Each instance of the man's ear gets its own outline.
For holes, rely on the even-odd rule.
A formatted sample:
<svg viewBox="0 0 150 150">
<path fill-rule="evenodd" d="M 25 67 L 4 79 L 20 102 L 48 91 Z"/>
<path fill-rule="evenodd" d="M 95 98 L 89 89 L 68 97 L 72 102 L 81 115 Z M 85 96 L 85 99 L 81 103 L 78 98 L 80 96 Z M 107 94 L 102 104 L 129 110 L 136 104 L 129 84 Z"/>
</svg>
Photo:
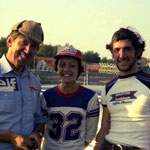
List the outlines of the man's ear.
<svg viewBox="0 0 150 150">
<path fill-rule="evenodd" d="M 11 47 L 12 43 L 12 39 L 10 35 L 9 34 L 6 40 L 8 48 L 9 47 Z"/>
<path fill-rule="evenodd" d="M 138 52 L 136 52 L 136 58 L 139 58 L 140 54 L 141 56 L 142 50 L 140 48 Z"/>
</svg>

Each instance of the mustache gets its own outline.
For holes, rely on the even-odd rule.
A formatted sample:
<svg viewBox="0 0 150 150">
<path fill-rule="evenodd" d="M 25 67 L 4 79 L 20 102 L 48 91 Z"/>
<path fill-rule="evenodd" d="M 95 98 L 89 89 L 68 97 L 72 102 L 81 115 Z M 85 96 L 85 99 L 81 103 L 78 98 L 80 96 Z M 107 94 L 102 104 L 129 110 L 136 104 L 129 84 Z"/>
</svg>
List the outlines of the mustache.
<svg viewBox="0 0 150 150">
<path fill-rule="evenodd" d="M 117 62 L 125 61 L 128 61 L 130 59 L 126 58 L 119 58 L 118 57 Z"/>
</svg>

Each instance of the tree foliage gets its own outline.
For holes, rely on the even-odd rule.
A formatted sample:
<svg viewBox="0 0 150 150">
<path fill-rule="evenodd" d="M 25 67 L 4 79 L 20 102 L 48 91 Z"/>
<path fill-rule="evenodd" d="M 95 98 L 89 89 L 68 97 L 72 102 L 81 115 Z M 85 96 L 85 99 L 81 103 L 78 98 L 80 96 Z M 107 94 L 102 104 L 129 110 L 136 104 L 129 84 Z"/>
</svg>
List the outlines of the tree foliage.
<svg viewBox="0 0 150 150">
<path fill-rule="evenodd" d="M 37 56 L 46 57 L 54 57 L 56 54 L 60 46 L 61 48 L 61 45 L 52 46 L 51 44 L 43 44 L 41 45 L 40 46 L 38 52 L 37 51 L 36 55 L 32 61 L 28 66 L 30 67 L 28 68 L 34 68 L 36 62 Z M 98 53 L 96 52 L 90 51 L 86 51 L 88 52 L 83 53 L 83 60 L 84 62 L 97 63 L 104 62 L 108 62 L 110 63 L 114 61 L 111 59 L 107 59 L 107 57 L 105 57 L 101 59 Z M 2 37 L 0 39 L 0 58 L 5 52 L 6 54 L 8 47 L 7 49 L 6 38 Z M 68 43 L 65 43 L 67 44 L 63 47 L 68 46 L 72 46 Z"/>
<path fill-rule="evenodd" d="M 99 63 L 101 59 L 99 56 L 100 55 L 96 52 L 90 51 L 88 51 L 84 53 L 83 56 L 83 61 L 93 63 Z"/>
<path fill-rule="evenodd" d="M 58 47 L 56 46 L 49 45 L 45 44 L 42 44 L 42 46 L 41 44 L 37 53 L 37 56 L 48 57 L 52 57 L 56 55 Z"/>
<path fill-rule="evenodd" d="M 107 57 L 103 57 L 101 60 L 101 63 L 114 63 L 113 59 L 107 59 Z"/>
<path fill-rule="evenodd" d="M 0 42 L 0 57 L 5 53 L 7 52 L 7 48 L 6 39 L 7 38 L 1 37 Z"/>
</svg>

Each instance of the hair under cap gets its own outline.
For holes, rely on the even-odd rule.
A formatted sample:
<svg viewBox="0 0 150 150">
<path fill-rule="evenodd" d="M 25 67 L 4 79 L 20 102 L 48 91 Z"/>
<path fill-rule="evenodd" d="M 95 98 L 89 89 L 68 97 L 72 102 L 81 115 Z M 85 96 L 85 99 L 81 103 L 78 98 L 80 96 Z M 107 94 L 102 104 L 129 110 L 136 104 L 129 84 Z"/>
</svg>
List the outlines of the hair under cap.
<svg viewBox="0 0 150 150">
<path fill-rule="evenodd" d="M 39 42 L 37 43 L 42 43 L 44 39 L 44 34 L 42 29 L 41 24 L 31 20 L 25 20 L 23 21 L 18 23 L 14 25 L 13 26 L 11 29 L 13 31 L 17 31 L 21 33 L 23 35 L 29 38 L 34 41 Z"/>
</svg>

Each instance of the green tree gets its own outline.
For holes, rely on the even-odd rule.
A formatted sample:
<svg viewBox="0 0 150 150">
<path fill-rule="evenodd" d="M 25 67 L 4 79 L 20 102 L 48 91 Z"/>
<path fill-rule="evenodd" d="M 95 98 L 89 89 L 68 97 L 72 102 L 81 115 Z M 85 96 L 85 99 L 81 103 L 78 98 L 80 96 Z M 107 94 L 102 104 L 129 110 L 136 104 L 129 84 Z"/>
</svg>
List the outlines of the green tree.
<svg viewBox="0 0 150 150">
<path fill-rule="evenodd" d="M 45 44 L 42 44 L 42 46 L 41 44 L 37 53 L 37 56 L 48 57 L 52 57 L 56 55 L 58 47 L 56 46 L 49 45 Z"/>
<path fill-rule="evenodd" d="M 101 60 L 102 63 L 114 63 L 113 59 L 107 59 L 107 57 L 103 57 Z"/>
<path fill-rule="evenodd" d="M 101 60 L 102 63 L 107 63 L 107 57 L 103 57 Z"/>
<path fill-rule="evenodd" d="M 83 56 L 83 61 L 88 62 L 95 63 L 99 63 L 101 59 L 99 56 L 100 55 L 96 52 L 90 51 L 88 51 L 84 53 Z"/>
<path fill-rule="evenodd" d="M 108 59 L 107 62 L 110 63 L 114 63 L 113 59 Z"/>
<path fill-rule="evenodd" d="M 6 38 L 2 37 L 1 36 L 0 43 L 0 58 L 5 52 L 6 54 L 8 47 L 7 49 Z"/>
</svg>

